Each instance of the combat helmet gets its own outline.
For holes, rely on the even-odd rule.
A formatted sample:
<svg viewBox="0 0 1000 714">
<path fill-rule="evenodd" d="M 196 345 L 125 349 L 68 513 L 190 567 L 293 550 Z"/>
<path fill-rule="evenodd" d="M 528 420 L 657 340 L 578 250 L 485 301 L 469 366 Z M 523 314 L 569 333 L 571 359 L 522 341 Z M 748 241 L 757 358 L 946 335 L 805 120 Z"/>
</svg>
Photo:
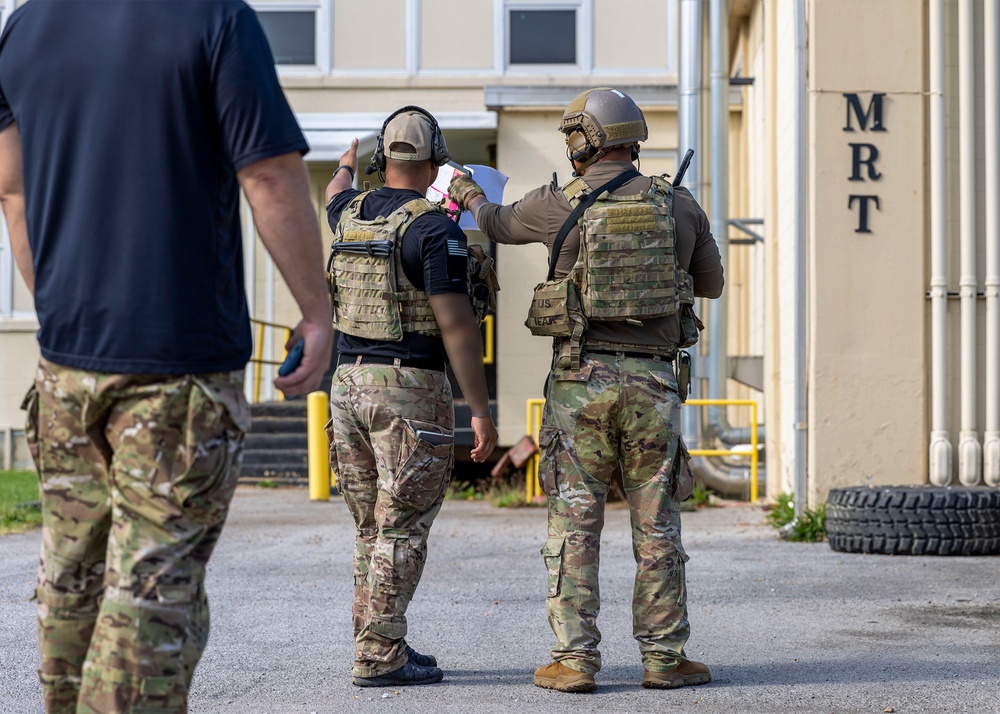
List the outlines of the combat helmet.
<svg viewBox="0 0 1000 714">
<path fill-rule="evenodd" d="M 580 94 L 570 102 L 565 111 L 559 128 L 566 136 L 568 159 L 579 162 L 582 169 L 603 157 L 609 149 L 619 146 L 632 145 L 632 161 L 638 157 L 639 149 L 638 143 L 647 139 L 648 129 L 643 113 L 629 96 L 614 88 L 602 87 L 588 90 Z"/>
</svg>

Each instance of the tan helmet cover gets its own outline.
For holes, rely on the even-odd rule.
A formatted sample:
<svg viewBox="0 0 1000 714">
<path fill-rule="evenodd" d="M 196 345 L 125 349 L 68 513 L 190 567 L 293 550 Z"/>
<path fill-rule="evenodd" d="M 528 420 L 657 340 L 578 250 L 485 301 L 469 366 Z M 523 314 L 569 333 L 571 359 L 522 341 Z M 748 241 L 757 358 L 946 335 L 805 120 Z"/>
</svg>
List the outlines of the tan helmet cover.
<svg viewBox="0 0 1000 714">
<path fill-rule="evenodd" d="M 572 100 L 565 110 L 559 129 L 565 134 L 570 151 L 581 156 L 580 160 L 587 158 L 594 160 L 605 153 L 607 149 L 617 146 L 635 144 L 648 139 L 648 128 L 642 111 L 629 96 L 613 88 L 602 87 L 585 91 Z"/>
</svg>

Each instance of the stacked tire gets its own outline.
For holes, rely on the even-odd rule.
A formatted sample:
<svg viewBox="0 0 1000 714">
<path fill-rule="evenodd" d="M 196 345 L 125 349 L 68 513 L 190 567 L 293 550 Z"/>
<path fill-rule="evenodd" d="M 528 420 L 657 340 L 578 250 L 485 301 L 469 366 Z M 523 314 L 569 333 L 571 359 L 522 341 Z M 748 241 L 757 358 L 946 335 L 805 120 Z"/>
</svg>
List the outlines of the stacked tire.
<svg viewBox="0 0 1000 714">
<path fill-rule="evenodd" d="M 991 555 L 1000 553 L 1000 489 L 977 487 L 894 486 L 890 487 L 856 487 L 830 490 L 826 513 L 826 530 L 829 543 L 833 551 L 901 555 Z"/>
</svg>

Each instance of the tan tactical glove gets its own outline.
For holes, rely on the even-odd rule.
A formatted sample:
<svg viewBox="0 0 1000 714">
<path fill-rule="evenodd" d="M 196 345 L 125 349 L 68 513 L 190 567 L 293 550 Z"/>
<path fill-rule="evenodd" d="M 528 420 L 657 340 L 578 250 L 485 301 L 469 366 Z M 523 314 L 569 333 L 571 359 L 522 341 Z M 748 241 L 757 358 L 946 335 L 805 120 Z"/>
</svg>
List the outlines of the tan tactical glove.
<svg viewBox="0 0 1000 714">
<path fill-rule="evenodd" d="M 461 173 L 456 173 L 451 182 L 449 188 L 449 198 L 463 210 L 469 210 L 469 204 L 476 196 L 485 196 L 484 192 L 478 184 L 468 175 Z"/>
</svg>

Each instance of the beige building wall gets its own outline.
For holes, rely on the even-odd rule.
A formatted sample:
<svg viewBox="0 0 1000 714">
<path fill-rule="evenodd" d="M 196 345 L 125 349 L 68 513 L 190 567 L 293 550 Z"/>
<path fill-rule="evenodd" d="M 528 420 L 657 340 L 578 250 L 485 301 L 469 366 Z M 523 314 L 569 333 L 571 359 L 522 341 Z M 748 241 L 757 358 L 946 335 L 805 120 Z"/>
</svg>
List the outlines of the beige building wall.
<svg viewBox="0 0 1000 714">
<path fill-rule="evenodd" d="M 809 145 L 810 356 L 809 377 L 809 445 L 810 503 L 825 501 L 828 488 L 870 481 L 874 483 L 924 483 L 928 437 L 926 390 L 925 319 L 925 143 L 914 139 L 926 136 L 923 84 L 925 22 L 923 12 L 901 13 L 891 5 L 852 0 L 834 3 L 816 0 L 810 6 Z M 855 117 L 850 117 L 855 131 L 847 131 L 847 102 L 843 93 L 855 93 L 866 102 L 873 92 L 885 92 L 884 119 L 886 131 L 862 131 Z M 860 206 L 849 209 L 850 196 L 878 196 L 880 208 L 869 207 L 870 233 L 858 233 Z M 865 180 L 852 181 L 852 151 L 868 157 L 875 146 L 879 154 L 872 174 L 866 165 L 856 174 Z M 867 14 L 865 23 L 855 22 L 859 11 Z M 852 61 L 832 61 L 837 55 Z"/>
</svg>

